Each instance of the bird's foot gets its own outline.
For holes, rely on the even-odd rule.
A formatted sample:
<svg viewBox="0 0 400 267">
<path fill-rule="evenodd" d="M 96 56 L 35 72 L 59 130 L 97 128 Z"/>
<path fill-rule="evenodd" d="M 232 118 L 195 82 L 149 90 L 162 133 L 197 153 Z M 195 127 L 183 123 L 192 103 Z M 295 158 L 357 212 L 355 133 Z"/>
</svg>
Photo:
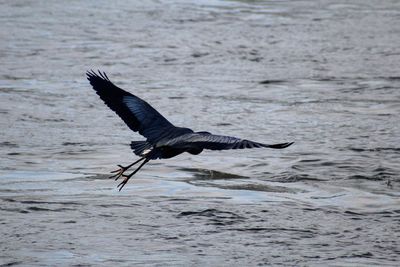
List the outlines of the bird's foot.
<svg viewBox="0 0 400 267">
<path fill-rule="evenodd" d="M 122 177 L 124 177 L 124 179 L 121 183 L 117 185 L 117 189 L 118 187 L 120 192 L 122 189 L 129 180 L 133 174 L 128 175 L 122 174 Z"/>
<path fill-rule="evenodd" d="M 121 165 L 116 165 L 121 168 L 118 169 L 110 172 L 113 173 L 117 173 L 109 177 L 109 179 L 115 178 L 115 180 L 118 180 L 122 175 L 123 177 L 124 172 L 129 168 L 127 167 L 125 167 Z"/>
<path fill-rule="evenodd" d="M 118 187 L 120 192 L 122 189 L 132 176 L 140 170 L 150 159 L 144 158 L 142 158 L 137 161 L 126 167 L 124 167 L 120 165 L 118 165 L 121 169 L 114 171 L 117 172 L 116 176 L 118 177 L 114 180 L 117 180 L 120 176 L 124 177 L 124 180 L 117 186 Z M 129 174 L 128 175 L 124 174 L 123 173 L 132 166 L 142 160 L 143 160 L 145 160 L 144 161 L 136 170 Z M 113 178 L 115 176 L 114 174 Z"/>
</svg>

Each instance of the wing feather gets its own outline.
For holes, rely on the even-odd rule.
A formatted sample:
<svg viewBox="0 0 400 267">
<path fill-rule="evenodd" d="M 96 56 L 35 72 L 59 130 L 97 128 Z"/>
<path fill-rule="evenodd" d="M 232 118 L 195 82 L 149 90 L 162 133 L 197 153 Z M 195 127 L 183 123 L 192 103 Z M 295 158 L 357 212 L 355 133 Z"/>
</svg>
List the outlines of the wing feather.
<svg viewBox="0 0 400 267">
<path fill-rule="evenodd" d="M 107 106 L 115 112 L 126 124 L 133 131 L 138 132 L 145 137 L 146 137 L 149 142 L 154 142 L 162 137 L 163 134 L 166 129 L 175 128 L 172 124 L 157 111 L 145 101 L 130 93 L 123 90 L 112 83 L 104 72 L 95 73 L 93 70 L 86 73 L 88 79 L 93 88 Z"/>
<path fill-rule="evenodd" d="M 265 144 L 252 141 L 229 136 L 215 135 L 209 133 L 199 132 L 195 133 L 189 133 L 167 141 L 159 145 L 187 149 L 193 149 L 197 148 L 199 149 L 220 150 L 235 149 L 258 148 L 262 148 L 260 147 L 279 149 L 285 148 L 294 143 L 284 143 L 269 145 L 271 144 Z"/>
</svg>

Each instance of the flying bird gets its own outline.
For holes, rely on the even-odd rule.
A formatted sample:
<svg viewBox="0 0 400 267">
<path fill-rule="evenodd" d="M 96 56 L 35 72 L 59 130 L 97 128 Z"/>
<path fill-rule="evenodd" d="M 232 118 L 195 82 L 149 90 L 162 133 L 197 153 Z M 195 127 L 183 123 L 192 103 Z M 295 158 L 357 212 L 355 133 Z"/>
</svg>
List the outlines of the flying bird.
<svg viewBox="0 0 400 267">
<path fill-rule="evenodd" d="M 130 147 L 136 155 L 140 157 L 138 160 L 127 166 L 118 165 L 119 169 L 111 172 L 115 174 L 109 177 L 117 180 L 121 177 L 124 177 L 123 181 L 116 186 L 120 191 L 134 174 L 138 172 L 145 164 L 151 160 L 172 158 L 182 153 L 187 152 L 194 155 L 200 154 L 204 149 L 215 150 L 240 149 L 251 148 L 266 148 L 281 149 L 290 146 L 293 142 L 274 144 L 265 144 L 229 136 L 215 135 L 205 131 L 195 132 L 188 128 L 179 127 L 175 126 L 164 117 L 149 104 L 140 98 L 120 88 L 113 84 L 104 72 L 95 72 L 92 70 L 86 73 L 88 79 L 93 88 L 107 106 L 117 114 L 126 124 L 132 131 L 137 132 L 146 138 L 146 140 L 140 141 L 132 141 Z M 141 161 L 141 163 L 138 168 L 129 174 L 124 174 L 127 170 Z"/>
</svg>

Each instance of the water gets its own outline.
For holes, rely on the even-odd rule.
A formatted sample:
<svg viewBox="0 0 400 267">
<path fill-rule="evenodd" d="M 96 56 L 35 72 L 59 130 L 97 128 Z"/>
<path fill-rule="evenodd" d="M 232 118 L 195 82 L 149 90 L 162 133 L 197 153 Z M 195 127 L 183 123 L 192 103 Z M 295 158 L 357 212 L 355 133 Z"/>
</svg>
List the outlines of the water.
<svg viewBox="0 0 400 267">
<path fill-rule="evenodd" d="M 0 263 L 9 266 L 137 265 L 156 266 L 251 266 L 274 265 L 297 266 L 396 266 L 400 260 L 400 149 L 399 145 L 400 81 L 400 4 L 396 1 L 346 1 L 333 3 L 329 1 L 146 1 L 142 2 L 114 1 L 7 1 L 0 4 L 0 52 L 1 58 L 0 87 L 0 251 Z M 130 131 L 94 94 L 84 76 L 85 71 L 92 68 L 104 70 L 117 85 L 147 100 L 176 125 L 247 138 L 266 143 L 296 141 L 294 145 L 284 150 L 261 150 L 205 152 L 198 156 L 186 155 L 147 164 L 121 192 L 116 191 L 117 183 L 106 178 L 116 164 L 126 164 L 136 159 L 127 144 L 142 137 Z"/>
</svg>

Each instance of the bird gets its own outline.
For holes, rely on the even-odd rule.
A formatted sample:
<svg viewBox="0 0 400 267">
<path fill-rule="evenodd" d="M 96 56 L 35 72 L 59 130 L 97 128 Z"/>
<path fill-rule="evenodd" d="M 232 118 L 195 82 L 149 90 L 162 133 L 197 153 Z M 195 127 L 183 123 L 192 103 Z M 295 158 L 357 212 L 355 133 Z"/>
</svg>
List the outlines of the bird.
<svg viewBox="0 0 400 267">
<path fill-rule="evenodd" d="M 120 168 L 110 172 L 114 174 L 109 177 L 117 180 L 123 176 L 122 182 L 117 185 L 117 189 L 122 190 L 132 176 L 140 170 L 145 164 L 151 160 L 172 158 L 185 152 L 195 155 L 199 154 L 204 150 L 220 150 L 254 148 L 265 148 L 282 149 L 288 147 L 295 142 L 290 142 L 274 144 L 266 144 L 230 136 L 216 135 L 206 131 L 195 132 L 191 129 L 183 127 L 177 127 L 170 122 L 148 103 L 142 99 L 118 87 L 112 83 L 105 72 L 89 70 L 85 73 L 88 80 L 96 93 L 105 104 L 118 115 L 131 130 L 138 133 L 147 139 L 140 141 L 131 141 L 130 145 L 132 152 L 140 158 L 128 166 L 116 165 Z M 140 162 L 142 163 L 130 174 L 125 174 L 126 171 Z"/>
</svg>

